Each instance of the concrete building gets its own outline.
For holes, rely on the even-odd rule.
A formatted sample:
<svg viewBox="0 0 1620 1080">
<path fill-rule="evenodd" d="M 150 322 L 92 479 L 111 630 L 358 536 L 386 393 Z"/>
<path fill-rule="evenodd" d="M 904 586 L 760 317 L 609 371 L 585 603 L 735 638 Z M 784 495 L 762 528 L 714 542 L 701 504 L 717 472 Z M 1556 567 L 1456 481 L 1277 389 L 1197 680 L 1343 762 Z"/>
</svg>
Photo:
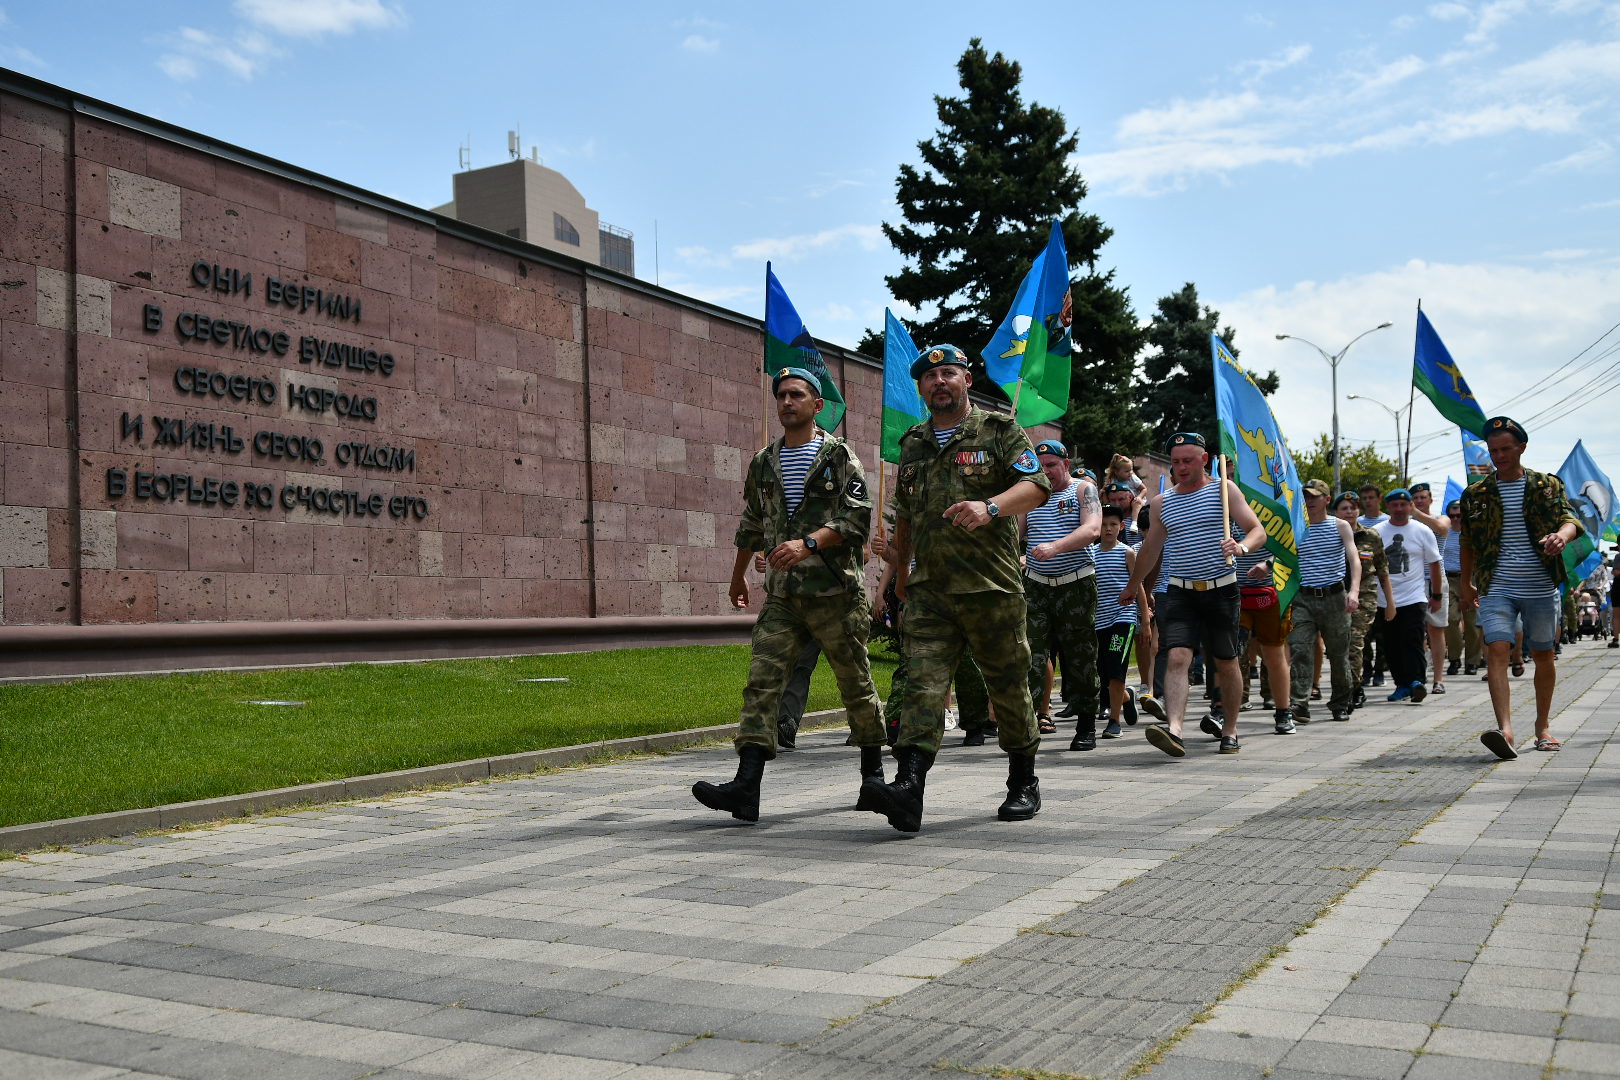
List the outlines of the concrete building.
<svg viewBox="0 0 1620 1080">
<path fill-rule="evenodd" d="M 501 164 L 454 174 L 452 202 L 435 208 L 435 212 L 634 277 L 634 241 L 632 232 L 601 221 L 597 212 L 589 207 L 576 187 L 562 174 L 531 159 L 518 158 Z"/>
</svg>

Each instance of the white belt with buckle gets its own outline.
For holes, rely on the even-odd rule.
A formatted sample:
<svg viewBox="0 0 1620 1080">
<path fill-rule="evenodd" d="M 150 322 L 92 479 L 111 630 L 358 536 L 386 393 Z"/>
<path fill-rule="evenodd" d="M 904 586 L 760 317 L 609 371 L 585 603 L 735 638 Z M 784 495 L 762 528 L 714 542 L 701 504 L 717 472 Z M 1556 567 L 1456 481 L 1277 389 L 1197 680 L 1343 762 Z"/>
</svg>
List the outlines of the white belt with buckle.
<svg viewBox="0 0 1620 1080">
<path fill-rule="evenodd" d="M 1054 587 L 1084 579 L 1095 574 L 1095 566 L 1088 566 L 1067 574 L 1052 576 L 1026 571 L 1025 577 L 1029 580 Z"/>
<path fill-rule="evenodd" d="M 1169 584 L 1181 588 L 1200 592 L 1214 589 L 1236 583 L 1237 577 L 1235 572 L 1213 580 L 1201 580 L 1189 579 L 1173 576 L 1167 578 Z"/>
</svg>

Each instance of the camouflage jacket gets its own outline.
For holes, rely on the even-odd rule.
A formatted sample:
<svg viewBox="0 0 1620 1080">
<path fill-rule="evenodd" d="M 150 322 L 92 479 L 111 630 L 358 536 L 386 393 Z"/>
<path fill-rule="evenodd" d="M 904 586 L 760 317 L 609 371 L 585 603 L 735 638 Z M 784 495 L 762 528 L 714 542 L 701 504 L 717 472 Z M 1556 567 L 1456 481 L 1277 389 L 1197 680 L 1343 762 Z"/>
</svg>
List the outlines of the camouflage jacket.
<svg viewBox="0 0 1620 1080">
<path fill-rule="evenodd" d="M 1388 572 L 1388 563 L 1383 542 L 1376 530 L 1352 523 L 1352 535 L 1361 565 L 1361 590 L 1358 601 L 1371 602 L 1381 595 L 1381 578 Z"/>
<path fill-rule="evenodd" d="M 767 553 L 785 541 L 803 538 L 824 525 L 843 536 L 843 543 L 813 553 L 789 571 L 766 570 L 765 587 L 767 594 L 786 597 L 819 597 L 864 589 L 863 554 L 868 535 L 873 504 L 858 457 L 841 438 L 820 431 L 824 441 L 808 472 L 802 501 L 794 513 L 788 513 L 778 455 L 784 439 L 779 438 L 752 457 L 745 481 L 745 507 L 733 542 L 738 549 Z"/>
<path fill-rule="evenodd" d="M 1461 498 L 1461 542 L 1472 554 L 1474 584 L 1481 594 L 1488 593 L 1500 554 L 1503 534 L 1503 505 L 1495 472 L 1468 485 Z M 1563 484 L 1557 476 L 1525 469 L 1523 516 L 1530 544 L 1553 582 L 1563 582 L 1565 575 L 1560 554 L 1549 555 L 1540 548 L 1540 540 L 1566 523 L 1581 524 L 1567 498 Z"/>
<path fill-rule="evenodd" d="M 1050 493 L 1050 482 L 1041 470 L 1028 437 L 1013 417 L 972 408 L 955 434 L 941 448 L 936 441 L 929 421 L 914 426 L 901 437 L 895 501 L 897 519 L 909 522 L 916 565 L 909 575 L 909 585 L 926 585 L 947 593 L 993 592 L 1022 593 L 1021 546 L 1016 515 L 1006 514 L 982 528 L 970 531 L 943 520 L 946 508 L 964 500 L 989 500 L 1022 480 L 1035 484 L 1045 493 Z"/>
</svg>

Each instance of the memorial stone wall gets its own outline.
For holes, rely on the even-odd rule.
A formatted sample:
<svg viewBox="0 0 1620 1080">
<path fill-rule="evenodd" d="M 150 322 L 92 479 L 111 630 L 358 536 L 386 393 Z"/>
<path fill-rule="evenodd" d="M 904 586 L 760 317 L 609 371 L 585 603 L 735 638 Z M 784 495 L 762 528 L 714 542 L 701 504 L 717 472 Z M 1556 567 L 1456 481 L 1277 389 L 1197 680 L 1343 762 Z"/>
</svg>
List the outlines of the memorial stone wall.
<svg viewBox="0 0 1620 1080">
<path fill-rule="evenodd" d="M 21 78 L 7 75 L 0 87 L 0 626 L 708 615 L 724 613 L 745 460 L 760 444 L 763 411 L 758 321 Z M 881 372 L 868 360 L 830 348 L 827 357 L 851 404 L 845 432 L 866 462 L 875 463 Z"/>
</svg>

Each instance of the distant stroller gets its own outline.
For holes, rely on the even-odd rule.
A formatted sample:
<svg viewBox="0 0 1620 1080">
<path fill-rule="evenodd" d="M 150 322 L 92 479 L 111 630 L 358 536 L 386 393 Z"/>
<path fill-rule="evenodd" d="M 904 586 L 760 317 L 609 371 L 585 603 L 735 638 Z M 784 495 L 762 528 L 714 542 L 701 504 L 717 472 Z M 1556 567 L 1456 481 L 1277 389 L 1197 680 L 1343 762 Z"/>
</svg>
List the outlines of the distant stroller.
<svg viewBox="0 0 1620 1080">
<path fill-rule="evenodd" d="M 1600 606 L 1595 596 L 1589 591 L 1582 590 L 1577 601 L 1578 609 L 1577 639 L 1587 637 L 1597 639 L 1605 636 L 1600 615 Z"/>
</svg>

